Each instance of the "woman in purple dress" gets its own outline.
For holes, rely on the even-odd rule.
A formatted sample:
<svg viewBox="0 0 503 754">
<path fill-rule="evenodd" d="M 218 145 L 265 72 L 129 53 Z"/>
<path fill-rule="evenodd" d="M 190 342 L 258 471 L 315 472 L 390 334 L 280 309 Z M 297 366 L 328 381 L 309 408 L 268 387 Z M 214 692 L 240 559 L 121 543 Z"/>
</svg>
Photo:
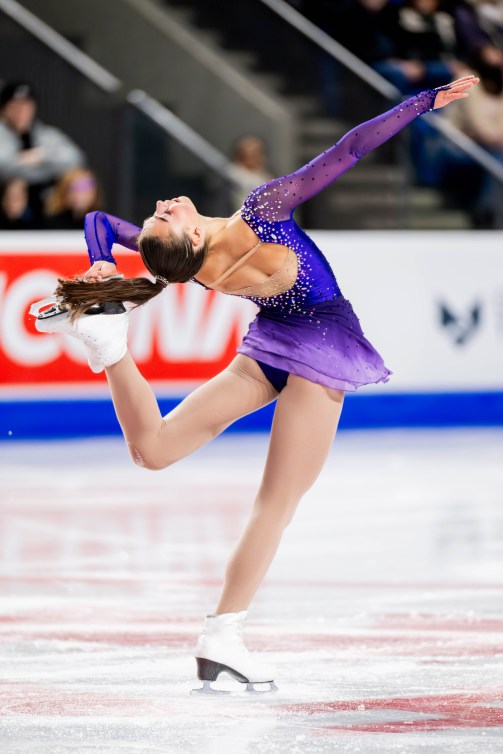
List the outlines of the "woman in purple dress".
<svg viewBox="0 0 503 754">
<path fill-rule="evenodd" d="M 276 400 L 267 462 L 249 521 L 227 566 L 223 590 L 214 614 L 208 615 L 195 652 L 203 692 L 212 691 L 210 684 L 224 670 L 253 691 L 253 683 L 268 683 L 274 688 L 274 671 L 249 654 L 241 638 L 248 606 L 268 570 L 283 534 L 300 500 L 319 475 L 332 444 L 342 409 L 344 394 L 366 384 L 387 381 L 390 373 L 377 352 L 364 336 L 350 303 L 344 298 L 325 256 L 291 218 L 293 211 L 419 115 L 465 96 L 477 79 L 469 75 L 448 86 L 418 94 L 380 116 L 353 129 L 335 145 L 295 173 L 264 184 L 250 193 L 241 209 L 230 218 L 203 217 L 188 197 L 158 201 L 154 212 L 140 228 L 99 211 L 86 216 L 85 233 L 92 265 L 82 279 L 60 281 L 51 309 L 33 306 L 39 332 L 66 332 L 83 341 L 92 371 L 105 369 L 117 415 L 134 462 L 147 469 L 164 469 L 211 440 L 237 419 Z M 127 350 L 127 312 L 122 302 L 140 304 L 162 292 L 169 283 L 189 281 L 255 302 L 260 309 L 234 359 L 224 371 L 193 392 L 163 418 L 153 392 L 140 373 Z M 155 282 L 142 278 L 124 280 L 117 273 L 111 250 L 114 242 L 139 251 Z"/>
</svg>

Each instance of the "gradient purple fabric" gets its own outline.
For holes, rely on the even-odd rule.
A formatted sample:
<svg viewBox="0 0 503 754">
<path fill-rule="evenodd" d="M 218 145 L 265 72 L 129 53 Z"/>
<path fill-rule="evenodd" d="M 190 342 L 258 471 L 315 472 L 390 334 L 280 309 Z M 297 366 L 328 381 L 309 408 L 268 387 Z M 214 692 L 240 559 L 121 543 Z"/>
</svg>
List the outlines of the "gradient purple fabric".
<svg viewBox="0 0 503 754">
<path fill-rule="evenodd" d="M 352 391 L 363 385 L 387 381 L 391 372 L 386 368 L 380 355 L 364 336 L 358 319 L 349 301 L 343 297 L 329 263 L 311 238 L 297 225 L 292 216 L 295 209 L 337 179 L 362 157 L 382 144 L 420 115 L 433 108 L 436 90 L 427 90 L 408 99 L 387 112 L 352 129 L 338 143 L 292 174 L 271 181 L 252 191 L 246 199 L 241 210 L 241 216 L 263 243 L 285 246 L 296 252 L 298 270 L 295 282 L 289 290 L 270 297 L 244 296 L 259 305 L 259 311 L 237 351 L 269 365 L 331 388 Z M 92 263 L 100 259 L 114 261 L 111 251 L 114 242 L 136 249 L 136 239 L 141 229 L 115 217 L 99 212 L 86 216 L 85 234 Z"/>
<path fill-rule="evenodd" d="M 435 91 L 426 91 L 409 99 L 386 113 L 357 127 L 344 136 L 336 145 L 293 174 L 272 181 L 254 190 L 244 202 L 241 216 L 263 242 L 280 244 L 291 248 L 297 256 L 298 272 L 295 284 L 287 291 L 266 299 L 248 296 L 261 308 L 238 351 L 268 365 L 305 378 L 328 387 L 352 392 L 362 385 L 388 381 L 391 371 L 385 366 L 381 356 L 364 336 L 360 323 L 349 301 L 343 297 L 330 266 L 321 251 L 291 217 L 297 206 L 313 196 L 338 178 L 366 154 L 384 142 L 419 115 L 433 108 Z"/>
</svg>

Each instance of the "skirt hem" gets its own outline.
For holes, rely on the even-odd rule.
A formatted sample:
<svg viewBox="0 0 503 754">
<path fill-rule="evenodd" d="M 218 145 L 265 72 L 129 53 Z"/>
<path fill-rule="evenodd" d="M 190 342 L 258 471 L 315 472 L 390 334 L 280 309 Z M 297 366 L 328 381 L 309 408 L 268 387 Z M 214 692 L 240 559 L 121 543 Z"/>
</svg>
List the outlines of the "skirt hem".
<svg viewBox="0 0 503 754">
<path fill-rule="evenodd" d="M 360 387 L 371 384 L 384 383 L 388 381 L 393 372 L 384 366 L 381 374 L 376 373 L 374 378 L 363 378 L 360 380 L 349 379 L 342 376 L 336 377 L 321 373 L 320 371 L 292 358 L 262 350 L 244 343 L 237 350 L 237 352 L 263 362 L 269 366 L 283 370 L 329 388 L 349 392 L 354 392 Z"/>
</svg>

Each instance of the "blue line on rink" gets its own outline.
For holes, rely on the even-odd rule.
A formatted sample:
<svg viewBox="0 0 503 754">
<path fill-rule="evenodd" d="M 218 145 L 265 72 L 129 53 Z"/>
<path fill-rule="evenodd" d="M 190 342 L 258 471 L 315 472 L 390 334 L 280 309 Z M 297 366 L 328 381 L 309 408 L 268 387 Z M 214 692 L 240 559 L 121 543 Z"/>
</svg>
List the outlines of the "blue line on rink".
<svg viewBox="0 0 503 754">
<path fill-rule="evenodd" d="M 503 425 L 503 392 L 472 392 L 468 393 L 430 393 L 426 394 L 346 395 L 345 404 L 340 424 L 340 429 L 356 429 L 412 427 L 499 426 Z M 110 435 L 121 434 L 111 401 L 107 399 L 51 400 L 0 401 L 0 440 L 47 439 Z M 274 407 L 271 405 L 238 421 L 226 431 L 252 432 L 269 430 Z M 175 398 L 160 400 L 161 411 L 164 415 L 178 403 Z"/>
</svg>

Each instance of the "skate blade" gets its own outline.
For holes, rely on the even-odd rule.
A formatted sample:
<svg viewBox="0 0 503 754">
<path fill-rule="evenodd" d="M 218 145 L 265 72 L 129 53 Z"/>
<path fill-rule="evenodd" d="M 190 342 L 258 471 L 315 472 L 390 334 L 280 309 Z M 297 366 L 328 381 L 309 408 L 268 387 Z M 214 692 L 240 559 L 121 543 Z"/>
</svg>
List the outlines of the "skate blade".
<svg viewBox="0 0 503 754">
<path fill-rule="evenodd" d="M 54 297 L 50 297 L 30 305 L 29 314 L 39 320 L 50 318 L 67 312 L 67 309 L 63 308 L 58 302 L 54 300 Z"/>
<path fill-rule="evenodd" d="M 218 690 L 211 687 L 211 682 L 206 680 L 202 682 L 203 686 L 197 689 L 192 689 L 190 692 L 191 695 L 203 695 L 210 696 L 229 695 L 231 692 L 227 690 Z"/>
<path fill-rule="evenodd" d="M 45 317 L 37 317 L 35 320 L 35 329 L 39 332 L 49 334 L 67 332 L 69 313 L 68 311 L 63 310 L 59 312 Z"/>
<path fill-rule="evenodd" d="M 248 682 L 246 686 L 246 692 L 256 694 L 264 694 L 280 690 L 272 680 L 271 682 L 261 682 L 263 683 L 255 682 Z M 266 689 L 260 688 L 258 689 L 254 687 L 258 683 L 260 686 L 266 683 L 270 686 Z"/>
<path fill-rule="evenodd" d="M 277 691 L 279 690 L 274 682 L 246 682 L 246 693 L 257 695 L 261 695 Z M 192 689 L 190 692 L 191 695 L 213 696 L 230 695 L 235 695 L 231 690 L 219 690 L 212 687 L 210 681 L 203 681 L 203 686 L 197 689 Z M 270 688 L 255 688 L 256 683 L 260 686 L 267 684 Z M 238 691 L 239 695 L 241 695 L 242 691 Z"/>
</svg>

